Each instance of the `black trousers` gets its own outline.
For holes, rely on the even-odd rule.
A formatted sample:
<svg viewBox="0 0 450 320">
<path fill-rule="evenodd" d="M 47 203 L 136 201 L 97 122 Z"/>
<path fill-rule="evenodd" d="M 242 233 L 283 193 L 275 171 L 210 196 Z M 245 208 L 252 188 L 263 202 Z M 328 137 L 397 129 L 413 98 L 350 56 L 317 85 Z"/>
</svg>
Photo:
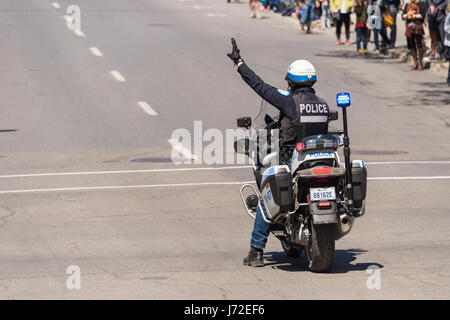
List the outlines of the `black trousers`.
<svg viewBox="0 0 450 320">
<path fill-rule="evenodd" d="M 349 40 L 350 38 L 350 13 L 340 13 L 340 19 L 336 21 L 336 34 L 337 40 L 340 40 L 341 30 L 342 24 L 343 22 L 345 26 L 345 30 L 346 40 Z"/>
<path fill-rule="evenodd" d="M 409 37 L 407 37 L 407 44 L 409 49 L 414 51 L 419 50 L 423 48 L 423 35 L 415 34 L 411 34 L 411 36 Z"/>
</svg>

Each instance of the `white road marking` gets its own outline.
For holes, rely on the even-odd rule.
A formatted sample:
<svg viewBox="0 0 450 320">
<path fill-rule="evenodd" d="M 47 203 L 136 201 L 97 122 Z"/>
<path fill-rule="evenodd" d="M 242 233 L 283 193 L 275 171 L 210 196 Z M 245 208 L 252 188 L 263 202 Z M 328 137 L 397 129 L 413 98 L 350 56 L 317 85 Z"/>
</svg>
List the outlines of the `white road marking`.
<svg viewBox="0 0 450 320">
<path fill-rule="evenodd" d="M 208 17 L 224 17 L 228 16 L 226 14 L 214 13 L 208 13 Z"/>
<path fill-rule="evenodd" d="M 190 159 L 194 159 L 194 160 L 198 159 L 196 155 L 193 154 L 182 145 L 178 140 L 174 139 L 169 139 L 168 141 L 172 146 L 173 150 L 174 149 L 183 155 L 184 158 Z"/>
<path fill-rule="evenodd" d="M 222 185 L 236 185 L 248 183 L 254 183 L 251 181 L 246 182 L 216 182 L 194 183 L 166 184 L 142 185 L 118 186 L 111 186 L 89 187 L 84 187 L 62 188 L 38 189 L 10 190 L 0 191 L 0 194 L 25 193 L 42 192 L 53 192 L 76 191 L 83 191 L 104 190 L 125 189 L 148 188 L 176 187 L 199 186 Z"/>
<path fill-rule="evenodd" d="M 194 9 L 197 10 L 202 10 L 211 9 L 211 7 L 209 6 L 194 6 Z"/>
<path fill-rule="evenodd" d="M 94 55 L 99 57 L 103 57 L 103 53 L 97 48 L 95 47 L 91 47 L 90 50 Z"/>
<path fill-rule="evenodd" d="M 248 169 L 253 167 L 251 166 L 234 166 L 232 167 L 210 167 L 188 168 L 181 168 L 159 169 L 148 169 L 132 170 L 110 171 L 101 171 L 79 172 L 72 172 L 50 173 L 24 174 L 8 175 L 1 175 L 0 179 L 5 178 L 13 178 L 36 177 L 59 176 L 82 175 L 90 175 L 113 174 L 122 174 L 145 173 L 170 172 L 196 171 L 224 170 L 239 169 L 244 168 Z M 174 140 L 175 144 L 178 141 Z"/>
<path fill-rule="evenodd" d="M 250 165 L 242 165 L 238 166 L 212 167 L 194 167 L 176 168 L 154 169 L 127 170 L 109 171 L 95 171 L 73 172 L 45 173 L 16 174 L 12 175 L 0 175 L 0 179 L 3 178 L 12 178 L 35 177 L 55 176 L 86 175 L 115 174 L 122 174 L 145 173 L 168 172 L 198 171 L 221 170 L 249 169 L 253 167 Z M 410 164 L 450 164 L 450 161 L 408 161 L 404 162 L 369 162 L 364 164 L 370 165 L 375 164 L 375 165 L 390 164 L 401 164 L 405 163 Z M 169 140 L 169 143 L 173 146 L 179 144 L 177 140 Z M 184 151 L 187 156 L 194 156 L 185 148 Z M 181 145 L 176 148 L 183 146 Z"/>
<path fill-rule="evenodd" d="M 125 82 L 126 80 L 121 74 L 119 71 L 115 70 L 111 71 L 110 72 L 110 73 L 115 79 L 116 80 L 120 82 Z"/>
<path fill-rule="evenodd" d="M 52 5 L 54 8 L 59 9 L 60 8 L 60 4 L 57 2 L 53 2 Z"/>
<path fill-rule="evenodd" d="M 79 187 L 57 188 L 35 189 L 9 190 L 0 191 L 0 194 L 12 194 L 25 193 L 48 192 L 55 192 L 78 191 L 85 191 L 108 190 L 127 189 L 150 188 L 180 187 L 204 186 L 221 185 L 231 185 L 252 184 L 256 183 L 253 181 L 241 181 L 237 182 L 213 182 L 191 183 L 167 184 L 140 185 L 118 186 L 109 186 L 87 187 Z M 450 176 L 437 176 L 433 177 L 381 177 L 367 178 L 370 180 L 408 180 L 412 179 L 416 180 L 441 179 L 450 179 Z"/>
<path fill-rule="evenodd" d="M 148 115 L 153 116 L 157 116 L 158 114 L 147 102 L 143 101 L 139 101 L 138 104 Z"/>
<path fill-rule="evenodd" d="M 73 29 L 73 31 L 77 36 L 86 38 L 86 35 L 79 29 Z"/>
<path fill-rule="evenodd" d="M 450 161 L 391 161 L 389 162 L 365 162 L 365 164 L 376 165 L 396 164 L 450 164 Z"/>
<path fill-rule="evenodd" d="M 71 22 L 72 20 L 73 19 L 69 16 L 68 15 L 64 15 L 63 18 L 64 20 L 65 18 L 66 22 Z"/>
<path fill-rule="evenodd" d="M 450 179 L 450 176 L 411 176 L 409 177 L 369 177 L 366 179 L 371 180 L 443 180 Z"/>
</svg>

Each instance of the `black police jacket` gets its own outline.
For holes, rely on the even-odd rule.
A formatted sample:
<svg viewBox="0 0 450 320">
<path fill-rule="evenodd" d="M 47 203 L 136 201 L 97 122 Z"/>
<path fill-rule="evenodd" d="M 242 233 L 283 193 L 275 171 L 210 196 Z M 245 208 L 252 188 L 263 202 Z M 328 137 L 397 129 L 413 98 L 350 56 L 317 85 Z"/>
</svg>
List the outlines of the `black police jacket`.
<svg viewBox="0 0 450 320">
<path fill-rule="evenodd" d="M 298 141 L 307 136 L 319 134 L 326 134 L 328 130 L 328 124 L 329 108 L 326 101 L 316 96 L 314 88 L 309 87 L 305 87 L 298 89 L 293 92 L 280 89 L 271 86 L 267 84 L 258 76 L 244 63 L 238 69 L 238 71 L 246 83 L 262 98 L 279 110 L 281 114 L 280 142 L 282 145 L 287 144 L 293 144 Z"/>
</svg>

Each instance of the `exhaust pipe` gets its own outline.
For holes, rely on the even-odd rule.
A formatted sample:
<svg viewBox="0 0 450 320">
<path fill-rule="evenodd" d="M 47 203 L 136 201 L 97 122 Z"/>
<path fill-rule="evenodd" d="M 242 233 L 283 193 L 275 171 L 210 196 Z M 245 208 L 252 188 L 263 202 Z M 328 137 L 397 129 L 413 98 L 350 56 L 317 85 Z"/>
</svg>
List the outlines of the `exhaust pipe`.
<svg viewBox="0 0 450 320">
<path fill-rule="evenodd" d="M 354 217 L 347 215 L 349 214 L 344 213 L 342 214 L 341 214 L 339 218 L 339 222 L 336 227 L 336 233 L 335 240 L 337 240 L 343 237 L 348 234 L 351 230 L 353 226 L 354 222 Z"/>
</svg>

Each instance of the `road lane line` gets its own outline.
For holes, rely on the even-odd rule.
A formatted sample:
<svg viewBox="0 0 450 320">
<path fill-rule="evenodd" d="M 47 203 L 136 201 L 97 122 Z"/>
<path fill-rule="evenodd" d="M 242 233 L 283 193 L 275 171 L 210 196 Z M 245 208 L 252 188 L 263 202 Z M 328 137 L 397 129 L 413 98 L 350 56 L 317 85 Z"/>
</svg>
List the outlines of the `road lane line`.
<svg viewBox="0 0 450 320">
<path fill-rule="evenodd" d="M 365 162 L 365 164 L 376 165 L 396 164 L 450 164 L 450 161 L 390 161 L 388 162 Z"/>
<path fill-rule="evenodd" d="M 73 31 L 77 36 L 81 37 L 86 38 L 86 35 L 79 29 L 73 29 Z"/>
<path fill-rule="evenodd" d="M 208 17 L 227 17 L 227 16 L 226 14 L 214 13 L 208 13 Z"/>
<path fill-rule="evenodd" d="M 91 47 L 90 50 L 94 55 L 99 57 L 103 57 L 103 53 L 97 48 L 95 47 Z"/>
<path fill-rule="evenodd" d="M 60 8 L 60 4 L 57 2 L 53 2 L 52 5 L 54 8 L 59 9 Z"/>
<path fill-rule="evenodd" d="M 76 191 L 86 191 L 105 190 L 126 189 L 149 188 L 177 187 L 201 186 L 222 185 L 236 185 L 248 183 L 254 183 L 251 181 L 247 181 L 245 182 L 216 182 L 194 183 L 166 184 L 142 185 L 118 186 L 111 186 L 89 187 L 84 187 L 62 188 L 38 189 L 10 190 L 0 191 L 0 194 L 29 193 L 42 192 L 53 192 Z"/>
<path fill-rule="evenodd" d="M 111 71 L 110 72 L 110 73 L 115 79 L 116 80 L 119 82 L 125 82 L 126 80 L 121 74 L 119 71 L 115 70 Z"/>
<path fill-rule="evenodd" d="M 233 167 L 212 167 L 190 168 L 181 168 L 159 169 L 144 169 L 136 170 L 102 171 L 78 172 L 47 173 L 27 174 L 5 175 L 0 175 L 0 179 L 3 178 L 12 178 L 35 177 L 60 176 L 81 175 L 91 175 L 114 174 L 121 174 L 144 173 L 169 172 L 197 171 L 222 170 L 226 170 L 246 168 L 247 169 L 252 168 L 252 166 L 235 166 Z"/>
<path fill-rule="evenodd" d="M 148 115 L 153 116 L 157 116 L 158 114 L 149 104 L 144 101 L 139 101 L 138 104 Z"/>
<path fill-rule="evenodd" d="M 197 10 L 202 10 L 211 9 L 211 7 L 209 6 L 194 6 L 194 9 Z"/>
<path fill-rule="evenodd" d="M 87 187 L 79 187 L 57 188 L 33 189 L 12 190 L 8 190 L 0 191 L 0 194 L 11 194 L 26 193 L 49 192 L 81 191 L 111 190 L 124 189 L 152 188 L 180 187 L 186 187 L 228 185 L 255 184 L 255 181 L 239 181 L 237 182 L 214 182 L 192 183 L 166 184 L 140 185 L 118 186 L 109 186 Z M 450 176 L 437 176 L 433 177 L 378 177 L 368 178 L 368 180 L 411 180 L 409 179 L 417 180 L 446 179 L 450 179 Z"/>
<path fill-rule="evenodd" d="M 450 179 L 450 176 L 411 176 L 409 177 L 369 177 L 366 179 L 371 180 L 443 180 Z"/>
<path fill-rule="evenodd" d="M 176 139 L 169 139 L 168 141 L 172 146 L 173 150 L 174 149 L 183 155 L 184 158 L 195 160 L 199 158 L 197 156 L 193 154 L 187 149 Z"/>
<path fill-rule="evenodd" d="M 110 171 L 93 171 L 71 172 L 47 173 L 32 173 L 22 174 L 4 175 L 0 175 L 0 178 L 11 178 L 34 177 L 56 176 L 75 175 L 89 175 L 112 174 L 121 174 L 144 173 L 169 172 L 198 171 L 221 170 L 249 169 L 253 167 L 250 165 L 238 165 L 236 166 L 212 167 L 197 167 L 177 168 L 155 169 L 124 170 Z M 450 161 L 446 161 L 430 162 L 422 161 L 414 162 L 412 161 L 407 164 L 450 164 Z M 375 164 L 379 165 L 384 164 L 392 164 L 392 162 L 387 162 L 385 163 L 379 162 L 375 163 L 365 163 L 368 164 Z M 178 140 L 172 140 L 172 142 L 168 141 L 172 145 L 178 143 Z M 401 164 L 405 162 L 394 162 Z M 185 150 L 186 154 L 187 154 L 187 149 Z"/>
</svg>

